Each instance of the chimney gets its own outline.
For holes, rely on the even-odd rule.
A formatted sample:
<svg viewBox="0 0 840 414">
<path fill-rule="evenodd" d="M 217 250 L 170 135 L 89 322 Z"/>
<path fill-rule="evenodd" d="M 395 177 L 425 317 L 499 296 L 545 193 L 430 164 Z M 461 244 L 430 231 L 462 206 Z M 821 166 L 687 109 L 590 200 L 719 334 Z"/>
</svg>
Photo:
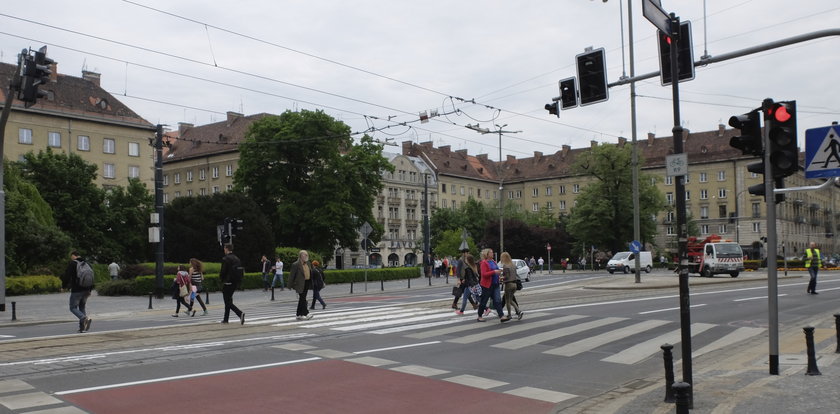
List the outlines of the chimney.
<svg viewBox="0 0 840 414">
<path fill-rule="evenodd" d="M 426 149 L 432 149 L 433 147 L 433 142 L 431 141 L 424 141 L 426 142 L 421 142 L 420 145 L 424 147 Z"/>
<path fill-rule="evenodd" d="M 465 157 L 466 157 L 468 152 L 467 149 L 460 149 L 455 151 L 456 153 L 464 156 Z"/>
<path fill-rule="evenodd" d="M 445 145 L 447 146 L 442 146 L 438 148 L 444 153 L 444 154 L 449 155 L 451 151 L 451 146 L 449 145 Z"/>
<path fill-rule="evenodd" d="M 225 114 L 227 114 L 227 125 L 229 126 L 238 118 L 243 117 L 243 114 L 231 111 L 229 111 Z"/>
<path fill-rule="evenodd" d="M 195 127 L 192 123 L 180 122 L 178 124 L 178 130 L 179 136 L 183 136 L 185 132 L 191 128 Z"/>
<path fill-rule="evenodd" d="M 725 131 L 726 128 L 724 124 L 719 124 L 718 136 L 723 138 Z"/>
<path fill-rule="evenodd" d="M 593 140 L 591 140 L 591 149 L 595 149 L 598 145 L 598 142 Z"/>
<path fill-rule="evenodd" d="M 411 154 L 412 145 L 412 141 L 403 141 L 402 144 L 402 154 L 406 156 Z"/>
<path fill-rule="evenodd" d="M 100 86 L 100 80 L 101 74 L 94 72 L 83 70 L 82 73 L 82 78 L 96 85 L 96 86 Z M 54 69 L 53 73 L 58 73 Z"/>
<path fill-rule="evenodd" d="M 562 150 L 561 154 L 562 158 L 565 158 L 568 154 L 571 149 L 572 148 L 568 145 L 562 145 Z"/>
<path fill-rule="evenodd" d="M 507 155 L 506 162 L 506 163 L 513 164 L 511 163 L 516 163 L 517 160 L 515 156 L 513 155 Z"/>
<path fill-rule="evenodd" d="M 483 165 L 488 159 L 488 155 L 486 154 L 479 154 L 475 156 Z"/>
<path fill-rule="evenodd" d="M 57 82 L 58 75 L 57 66 L 57 62 L 53 62 L 50 66 L 51 73 L 49 76 L 50 81 L 53 82 Z"/>
<path fill-rule="evenodd" d="M 627 140 L 625 137 L 619 137 L 618 140 L 618 144 L 621 148 L 622 147 L 626 144 Z"/>
<path fill-rule="evenodd" d="M 650 132 L 647 134 L 647 138 L 648 146 L 653 146 L 655 141 L 655 134 Z"/>
<path fill-rule="evenodd" d="M 534 151 L 534 160 L 535 162 L 539 162 L 543 156 L 543 153 L 538 151 Z"/>
</svg>

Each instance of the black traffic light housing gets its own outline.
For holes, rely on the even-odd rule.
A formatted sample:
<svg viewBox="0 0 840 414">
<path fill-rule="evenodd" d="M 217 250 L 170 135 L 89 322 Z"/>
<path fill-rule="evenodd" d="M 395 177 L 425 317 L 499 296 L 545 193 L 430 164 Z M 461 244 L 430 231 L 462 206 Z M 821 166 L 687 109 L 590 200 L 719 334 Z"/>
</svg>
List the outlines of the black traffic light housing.
<svg viewBox="0 0 840 414">
<path fill-rule="evenodd" d="M 564 79 L 559 81 L 560 97 L 561 104 L 560 109 L 563 110 L 572 108 L 578 106 L 578 96 L 575 76 L 570 78 Z"/>
<path fill-rule="evenodd" d="M 730 117 L 728 124 L 734 128 L 740 130 L 740 136 L 733 136 L 730 140 L 730 146 L 741 150 L 744 155 L 750 155 L 761 156 L 763 153 L 763 139 L 761 133 L 761 118 L 759 109 L 740 115 Z"/>
<path fill-rule="evenodd" d="M 52 72 L 49 66 L 55 62 L 46 57 L 46 46 L 44 46 L 37 51 L 33 55 L 27 52 L 20 63 L 21 65 L 21 81 L 18 93 L 18 99 L 24 102 L 24 106 L 28 108 L 35 104 L 38 99 L 48 97 L 48 92 L 39 89 L 40 86 L 49 82 L 49 77 Z"/>
<path fill-rule="evenodd" d="M 580 83 L 580 106 L 584 106 L 608 100 L 608 89 L 606 67 L 605 52 L 603 48 L 593 50 L 589 50 L 576 56 L 576 62 L 578 78 Z"/>
<path fill-rule="evenodd" d="M 695 78 L 693 52 L 690 21 L 684 21 L 680 23 L 680 36 L 678 44 L 678 81 L 691 80 Z M 657 31 L 659 56 L 660 60 L 660 79 L 663 86 L 670 85 L 672 81 L 671 66 L 671 37 L 660 30 Z"/>
<path fill-rule="evenodd" d="M 555 102 L 547 104 L 546 104 L 544 108 L 549 112 L 549 114 L 555 115 L 559 117 L 558 103 L 556 100 Z"/>
<path fill-rule="evenodd" d="M 770 160 L 773 177 L 779 179 L 790 176 L 796 173 L 799 167 L 799 153 L 797 141 L 796 116 L 796 101 L 774 102 L 765 111 L 765 126 L 768 131 L 768 151 L 770 151 Z"/>
</svg>

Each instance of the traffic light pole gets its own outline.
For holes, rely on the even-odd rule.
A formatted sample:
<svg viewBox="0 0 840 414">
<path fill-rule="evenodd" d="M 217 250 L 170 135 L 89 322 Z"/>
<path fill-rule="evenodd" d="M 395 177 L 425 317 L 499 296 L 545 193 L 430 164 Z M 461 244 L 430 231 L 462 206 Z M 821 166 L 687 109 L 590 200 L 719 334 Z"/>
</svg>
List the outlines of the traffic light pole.
<svg viewBox="0 0 840 414">
<path fill-rule="evenodd" d="M 779 348 L 778 303 L 777 256 L 776 211 L 774 188 L 773 168 L 771 162 L 771 154 L 768 121 L 767 111 L 773 106 L 773 100 L 768 98 L 762 102 L 762 110 L 765 119 L 762 137 L 764 144 L 764 178 L 766 213 L 767 242 L 768 300 L 769 348 L 769 374 L 774 375 L 779 375 Z"/>
<path fill-rule="evenodd" d="M 15 94 L 14 90 L 20 81 L 20 66 L 18 66 L 8 88 L 6 94 L 6 98 L 0 119 L 0 252 L 5 252 L 6 243 L 5 232 L 5 201 L 4 178 L 4 155 L 5 129 L 10 114 L 11 108 Z M 5 312 L 5 285 L 6 266 L 5 253 L 0 258 L 0 312 Z"/>
<path fill-rule="evenodd" d="M 164 268 L 164 221 L 163 188 L 162 156 L 163 140 L 163 125 L 158 124 L 157 127 L 153 146 L 155 150 L 155 207 L 159 222 L 159 240 L 156 247 L 155 259 L 155 288 L 157 297 L 162 299 L 164 291 L 164 282 L 163 278 Z"/>
<path fill-rule="evenodd" d="M 693 385 L 692 372 L 692 356 L 690 317 L 690 301 L 688 277 L 687 232 L 687 221 L 685 191 L 685 175 L 676 177 L 675 189 L 678 233 L 678 246 L 679 266 L 678 264 L 681 337 L 681 347 L 683 371 L 683 382 Z M 672 81 L 672 94 L 674 126 L 672 130 L 673 138 L 674 154 L 680 154 L 684 153 L 683 142 L 683 130 L 680 117 L 678 63 L 678 44 L 680 40 L 680 20 L 671 12 L 670 17 L 671 40 L 670 49 Z M 693 407 L 693 386 L 689 394 L 689 408 Z"/>
</svg>

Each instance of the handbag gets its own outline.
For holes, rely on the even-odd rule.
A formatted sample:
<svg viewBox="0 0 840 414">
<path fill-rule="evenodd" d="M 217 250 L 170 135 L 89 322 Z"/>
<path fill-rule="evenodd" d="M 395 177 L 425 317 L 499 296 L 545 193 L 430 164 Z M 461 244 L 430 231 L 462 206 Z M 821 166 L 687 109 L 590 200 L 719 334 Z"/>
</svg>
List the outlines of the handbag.
<svg viewBox="0 0 840 414">
<path fill-rule="evenodd" d="M 185 284 L 183 285 L 179 285 L 179 295 L 180 297 L 184 297 L 188 295 L 190 293 Z"/>
<path fill-rule="evenodd" d="M 516 290 L 522 290 L 523 286 L 522 281 L 518 279 L 516 281 Z"/>
</svg>

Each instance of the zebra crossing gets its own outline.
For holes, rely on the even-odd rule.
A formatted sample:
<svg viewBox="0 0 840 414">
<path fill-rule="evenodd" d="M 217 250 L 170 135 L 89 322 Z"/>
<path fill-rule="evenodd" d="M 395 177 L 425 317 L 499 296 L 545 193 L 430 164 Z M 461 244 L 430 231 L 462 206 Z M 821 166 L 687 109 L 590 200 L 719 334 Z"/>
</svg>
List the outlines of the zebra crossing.
<svg viewBox="0 0 840 414">
<path fill-rule="evenodd" d="M 312 320 L 298 321 L 291 315 L 258 317 L 250 319 L 246 324 L 260 324 L 281 327 L 296 327 L 306 330 L 322 329 L 339 332 L 355 332 L 380 335 L 399 335 L 412 339 L 438 339 L 443 342 L 462 345 L 483 343 L 497 349 L 520 350 L 539 345 L 554 344 L 566 337 L 573 337 L 572 342 L 541 350 L 543 354 L 562 357 L 573 357 L 589 351 L 623 342 L 630 345 L 599 360 L 603 362 L 624 365 L 637 364 L 661 353 L 660 346 L 665 343 L 678 344 L 682 338 L 679 322 L 657 319 L 641 320 L 624 317 L 596 317 L 579 314 L 561 315 L 540 311 L 529 312 L 523 320 L 507 322 L 502 328 L 492 317 L 487 323 L 477 323 L 473 317 L 456 315 L 452 311 L 425 307 L 379 306 L 363 309 L 317 312 Z M 702 337 L 701 346 L 693 351 L 694 357 L 722 349 L 764 333 L 766 328 L 738 327 L 695 322 L 691 327 L 692 337 Z"/>
</svg>

